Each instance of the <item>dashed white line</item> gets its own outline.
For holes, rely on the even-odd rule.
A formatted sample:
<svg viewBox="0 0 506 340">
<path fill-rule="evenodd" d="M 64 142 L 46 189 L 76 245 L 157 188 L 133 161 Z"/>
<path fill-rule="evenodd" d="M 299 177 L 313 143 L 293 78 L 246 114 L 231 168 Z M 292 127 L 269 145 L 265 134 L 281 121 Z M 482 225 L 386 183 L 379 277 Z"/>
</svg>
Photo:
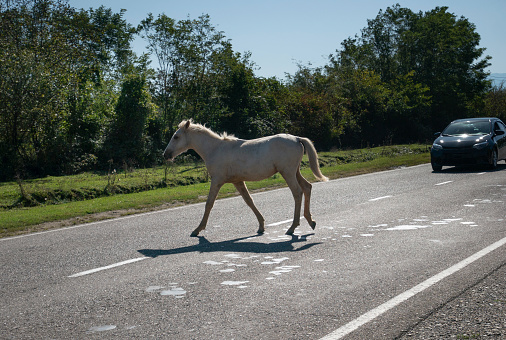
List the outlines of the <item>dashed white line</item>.
<svg viewBox="0 0 506 340">
<path fill-rule="evenodd" d="M 68 276 L 69 278 L 73 278 L 82 276 L 90 274 L 109 269 L 128 264 L 136 262 L 150 258 L 148 257 L 138 257 L 140 258 L 136 258 L 116 263 L 106 266 L 93 269 L 81 272 Z"/>
<path fill-rule="evenodd" d="M 437 186 L 448 184 L 454 182 L 452 181 L 446 181 L 444 182 L 443 182 L 435 184 Z"/>
<path fill-rule="evenodd" d="M 136 258 L 116 263 L 107 266 L 96 268 L 81 272 L 68 276 L 69 278 L 73 278 L 87 275 L 95 273 L 101 271 L 105 270 L 110 269 L 124 265 L 137 262 L 148 258 L 150 257 L 138 257 L 140 258 Z M 276 226 L 294 221 L 291 219 L 278 222 L 277 222 L 266 225 L 268 227 Z"/>
<path fill-rule="evenodd" d="M 360 316 L 354 320 L 337 329 L 333 332 L 320 339 L 323 340 L 335 340 L 340 339 L 386 312 L 419 293 L 434 285 L 445 278 L 455 273 L 498 248 L 506 244 L 506 237 L 505 237 L 460 262 L 406 291 L 379 306 Z"/>
<path fill-rule="evenodd" d="M 369 202 L 377 201 L 380 200 L 392 197 L 391 195 L 386 195 L 388 196 L 376 197 L 378 198 L 369 199 Z"/>
<path fill-rule="evenodd" d="M 87 275 L 95 273 L 101 271 L 105 270 L 110 269 L 124 265 L 137 262 L 148 258 L 150 257 L 138 257 L 140 258 L 136 258 L 116 263 L 106 266 L 93 269 L 81 272 L 68 276 L 69 278 L 73 278 Z M 268 227 L 276 226 L 294 221 L 291 219 L 278 222 L 277 222 L 266 225 Z"/>
<path fill-rule="evenodd" d="M 278 226 L 279 225 L 291 222 L 294 220 L 292 219 L 288 219 L 290 220 L 286 220 L 282 221 L 269 224 L 266 225 L 266 227 Z"/>
</svg>

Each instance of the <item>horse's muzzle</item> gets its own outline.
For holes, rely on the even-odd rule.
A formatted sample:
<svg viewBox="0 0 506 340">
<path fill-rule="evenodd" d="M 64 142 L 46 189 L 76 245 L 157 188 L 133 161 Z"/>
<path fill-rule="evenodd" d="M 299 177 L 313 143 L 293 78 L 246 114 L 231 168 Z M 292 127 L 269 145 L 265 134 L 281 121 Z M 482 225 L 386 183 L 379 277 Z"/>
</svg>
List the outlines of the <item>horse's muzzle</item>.
<svg viewBox="0 0 506 340">
<path fill-rule="evenodd" d="M 165 151 L 163 155 L 165 160 L 173 160 L 172 153 L 170 152 Z"/>
</svg>

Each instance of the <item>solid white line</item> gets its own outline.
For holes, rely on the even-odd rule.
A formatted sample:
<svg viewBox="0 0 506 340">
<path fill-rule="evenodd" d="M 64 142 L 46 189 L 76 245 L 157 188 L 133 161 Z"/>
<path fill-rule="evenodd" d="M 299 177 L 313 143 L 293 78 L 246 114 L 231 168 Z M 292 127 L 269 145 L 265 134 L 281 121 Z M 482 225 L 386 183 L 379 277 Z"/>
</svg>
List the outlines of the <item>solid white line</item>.
<svg viewBox="0 0 506 340">
<path fill-rule="evenodd" d="M 371 199 L 368 201 L 371 202 L 376 201 L 392 197 L 391 195 L 386 195 L 388 196 L 379 197 Z"/>
<path fill-rule="evenodd" d="M 109 269 L 128 264 L 136 262 L 150 258 L 148 257 L 139 257 L 141 258 L 136 258 L 120 262 L 106 266 L 89 270 L 78 273 L 68 276 L 69 278 L 73 278 L 82 276 L 90 274 Z"/>
<path fill-rule="evenodd" d="M 452 181 L 445 181 L 447 182 L 443 182 L 435 184 L 437 186 L 448 184 L 454 182 Z"/>
<path fill-rule="evenodd" d="M 432 286 L 445 278 L 455 273 L 498 248 L 506 244 L 506 237 L 505 237 L 462 261 L 432 277 L 403 293 L 395 297 L 381 305 L 373 309 L 341 327 L 321 339 L 322 340 L 337 340 L 356 330 L 365 324 L 417 294 Z"/>
</svg>

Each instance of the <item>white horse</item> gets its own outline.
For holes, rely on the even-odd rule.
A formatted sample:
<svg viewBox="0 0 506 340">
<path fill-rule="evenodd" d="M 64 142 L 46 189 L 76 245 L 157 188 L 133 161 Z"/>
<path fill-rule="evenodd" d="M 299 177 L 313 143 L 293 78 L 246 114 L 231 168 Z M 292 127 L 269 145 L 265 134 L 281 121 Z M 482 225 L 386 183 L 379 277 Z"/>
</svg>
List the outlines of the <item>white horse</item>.
<svg viewBox="0 0 506 340">
<path fill-rule="evenodd" d="M 209 215 L 221 187 L 226 183 L 232 183 L 242 196 L 248 206 L 252 209 L 258 220 L 259 224 L 258 233 L 263 233 L 265 220 L 256 207 L 248 191 L 244 181 L 258 181 L 269 177 L 278 172 L 283 176 L 293 195 L 295 202 L 295 209 L 293 222 L 286 234 L 291 235 L 300 222 L 300 212 L 303 193 L 305 197 L 304 216 L 313 230 L 317 224 L 312 220 L 310 212 L 310 198 L 312 185 L 304 179 L 300 172 L 300 165 L 305 149 L 308 155 L 310 167 L 317 180 L 329 181 L 320 171 L 316 150 L 309 139 L 285 134 L 281 134 L 250 140 L 242 140 L 226 134 L 219 135 L 202 125 L 193 123 L 192 120 L 184 120 L 179 125 L 164 152 L 165 159 L 170 160 L 189 149 L 195 150 L 204 161 L 211 178 L 211 185 L 205 208 L 205 213 L 199 226 L 192 232 L 191 236 L 195 237 L 206 227 Z"/>
</svg>

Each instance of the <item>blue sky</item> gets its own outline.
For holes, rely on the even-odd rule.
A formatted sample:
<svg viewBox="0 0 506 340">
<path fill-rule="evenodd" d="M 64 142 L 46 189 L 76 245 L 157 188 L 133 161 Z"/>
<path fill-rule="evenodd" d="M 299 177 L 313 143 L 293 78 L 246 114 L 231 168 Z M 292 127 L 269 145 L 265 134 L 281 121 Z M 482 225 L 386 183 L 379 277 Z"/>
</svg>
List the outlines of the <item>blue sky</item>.
<svg viewBox="0 0 506 340">
<path fill-rule="evenodd" d="M 506 45 L 504 35 L 506 31 L 506 0 L 451 0 L 441 1 L 425 0 L 421 1 L 409 0 L 400 1 L 368 0 L 339 1 L 323 0 L 302 1 L 298 0 L 164 0 L 68 0 L 71 6 L 77 8 L 97 8 L 103 5 L 118 13 L 122 8 L 127 10 L 123 18 L 136 27 L 150 12 L 155 16 L 161 13 L 178 20 L 189 18 L 195 19 L 202 14 L 209 14 L 212 25 L 225 34 L 226 38 L 231 40 L 234 51 L 242 53 L 249 50 L 252 54 L 251 59 L 260 69 L 255 71 L 257 76 L 268 77 L 275 76 L 284 80 L 285 73 L 294 74 L 297 69 L 297 63 L 321 67 L 327 63 L 329 55 L 339 49 L 342 41 L 357 34 L 367 25 L 367 19 L 374 19 L 379 11 L 397 3 L 415 12 L 431 10 L 438 6 L 448 6 L 450 11 L 459 17 L 463 16 L 476 25 L 476 30 L 481 36 L 481 47 L 487 48 L 486 54 L 492 56 L 492 64 L 488 70 L 493 73 L 506 73 Z M 133 49 L 139 54 L 146 51 L 144 41 L 139 38 L 133 43 Z"/>
</svg>

